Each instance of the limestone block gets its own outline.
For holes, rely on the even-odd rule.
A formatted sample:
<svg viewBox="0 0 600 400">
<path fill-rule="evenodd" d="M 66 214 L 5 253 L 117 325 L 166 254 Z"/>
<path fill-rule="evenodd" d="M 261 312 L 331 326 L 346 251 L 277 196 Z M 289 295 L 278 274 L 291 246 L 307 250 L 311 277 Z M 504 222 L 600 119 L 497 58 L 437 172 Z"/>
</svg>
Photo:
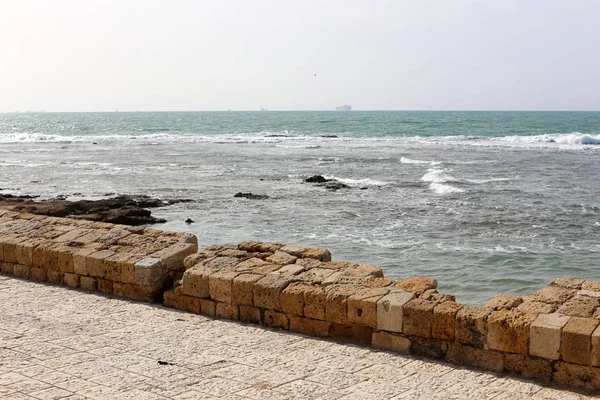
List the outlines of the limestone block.
<svg viewBox="0 0 600 400">
<path fill-rule="evenodd" d="M 460 365 L 464 365 L 485 370 L 497 372 L 502 372 L 504 369 L 504 357 L 503 353 L 495 351 L 478 349 L 473 347 L 456 343 L 449 343 L 446 355 L 446 361 Z"/>
<path fill-rule="evenodd" d="M 509 353 L 514 353 L 527 354 L 531 324 L 536 317 L 536 315 L 524 313 L 512 310 L 499 310 L 491 313 L 487 320 L 487 343 L 489 348 L 493 350 L 497 350 Z"/>
<path fill-rule="evenodd" d="M 364 325 L 346 324 L 331 323 L 329 331 L 329 337 L 330 337 L 343 342 L 347 342 L 362 345 L 371 345 L 373 330 L 372 328 Z"/>
<path fill-rule="evenodd" d="M 600 322 L 594 319 L 588 318 L 572 317 L 563 328 L 562 335 L 562 341 L 561 354 L 564 361 L 576 364 L 591 365 L 592 359 L 591 337 Z"/>
<path fill-rule="evenodd" d="M 239 262 L 239 259 L 232 257 L 217 257 L 207 262 L 206 263 L 206 267 L 207 266 L 216 272 L 219 271 L 224 271 L 235 270 Z"/>
<path fill-rule="evenodd" d="M 115 254 L 112 250 L 101 250 L 90 254 L 86 258 L 86 267 L 88 275 L 90 276 L 103 278 L 104 276 L 105 267 L 104 265 L 105 259 Z"/>
<path fill-rule="evenodd" d="M 0 265 L 0 269 L 3 273 L 10 274 L 14 274 L 14 264 L 12 263 L 2 262 Z"/>
<path fill-rule="evenodd" d="M 34 238 L 23 241 L 14 245 L 14 252 L 15 262 L 22 265 L 34 266 L 33 261 L 33 254 L 34 248 L 43 242 L 43 240 Z"/>
<path fill-rule="evenodd" d="M 264 310 L 264 317 L 263 321 L 265 325 L 275 328 L 285 329 L 287 330 L 289 326 L 289 320 L 286 314 L 277 312 L 270 310 Z"/>
<path fill-rule="evenodd" d="M 392 279 L 387 278 L 383 277 L 377 277 L 375 278 L 369 278 L 363 282 L 363 286 L 368 287 L 388 287 L 392 285 L 395 281 Z"/>
<path fill-rule="evenodd" d="M 183 261 L 187 256 L 197 252 L 198 248 L 197 244 L 190 243 L 178 242 L 164 249 L 149 255 L 152 257 L 161 259 L 168 270 L 184 270 Z"/>
<path fill-rule="evenodd" d="M 306 251 L 302 254 L 302 258 L 309 258 L 318 260 L 323 262 L 327 262 L 331 261 L 332 257 L 330 252 L 326 249 L 316 248 L 311 248 Z"/>
<path fill-rule="evenodd" d="M 334 271 L 332 274 L 321 282 L 321 286 L 327 286 L 336 284 L 337 285 L 362 285 L 364 281 L 369 279 L 365 277 L 353 276 L 349 276 L 345 275 L 343 270 Z"/>
<path fill-rule="evenodd" d="M 107 274 L 111 277 L 113 281 L 118 281 L 124 283 L 133 283 L 135 280 L 135 264 L 142 260 L 141 256 L 125 252 L 121 252 L 106 258 L 106 262 L 111 272 Z"/>
<path fill-rule="evenodd" d="M 333 285 L 326 288 L 326 305 L 325 310 L 326 316 L 325 321 L 335 322 L 339 324 L 347 324 L 348 307 L 347 306 L 348 298 L 354 294 L 360 287 L 355 286 L 337 285 Z"/>
<path fill-rule="evenodd" d="M 413 354 L 424 357 L 433 358 L 444 359 L 448 348 L 448 343 L 439 339 L 427 338 L 415 337 L 411 337 L 411 341 L 412 343 L 410 351 Z"/>
<path fill-rule="evenodd" d="M 31 267 L 19 264 L 13 264 L 13 271 L 14 275 L 21 278 L 28 279 L 30 276 Z"/>
<path fill-rule="evenodd" d="M 540 314 L 532 323 L 530 329 L 530 335 L 529 352 L 531 355 L 540 357 L 551 360 L 558 360 L 560 357 L 560 348 L 561 344 L 562 330 L 570 319 L 570 317 L 558 314 Z"/>
<path fill-rule="evenodd" d="M 591 389 L 600 389 L 600 368 L 596 368 L 587 366 L 571 364 L 563 362 L 556 362 L 554 366 L 555 369 L 552 378 L 552 380 L 561 384 L 572 386 L 584 387 Z"/>
<path fill-rule="evenodd" d="M 402 330 L 404 334 L 416 336 L 424 338 L 430 338 L 432 325 L 433 313 L 436 303 L 427 300 L 419 299 L 413 299 L 405 304 L 403 307 L 403 326 Z"/>
<path fill-rule="evenodd" d="M 290 279 L 274 274 L 269 274 L 256 282 L 253 287 L 254 293 L 254 305 L 257 307 L 273 310 L 280 310 L 279 303 L 279 298 L 280 294 L 287 286 L 291 281 Z"/>
<path fill-rule="evenodd" d="M 109 294 L 114 292 L 113 283 L 113 282 L 108 280 L 102 279 L 98 279 L 97 282 L 98 291 Z"/>
<path fill-rule="evenodd" d="M 309 248 L 301 246 L 291 245 L 286 245 L 278 249 L 281 251 L 289 254 L 295 257 L 300 258 L 301 258 L 303 253 L 309 249 Z"/>
<path fill-rule="evenodd" d="M 254 252 L 258 251 L 260 244 L 260 242 L 254 241 L 245 241 L 243 242 L 238 244 L 237 248 L 248 252 Z"/>
<path fill-rule="evenodd" d="M 47 278 L 48 282 L 56 283 L 58 284 L 62 284 L 63 282 L 64 276 L 65 274 L 59 271 L 47 271 Z"/>
<path fill-rule="evenodd" d="M 600 283 L 599 281 L 595 281 L 587 280 L 582 283 L 582 287 L 580 287 L 584 290 L 599 292 L 600 292 Z"/>
<path fill-rule="evenodd" d="M 182 282 L 182 293 L 189 296 L 201 298 L 210 298 L 209 285 L 209 276 L 213 270 L 201 264 L 192 267 L 186 270 L 183 275 Z"/>
<path fill-rule="evenodd" d="M 80 279 L 80 286 L 83 290 L 90 291 L 96 291 L 96 279 L 92 277 L 86 276 L 81 276 Z"/>
<path fill-rule="evenodd" d="M 219 252 L 218 255 L 224 257 L 232 257 L 240 259 L 244 259 L 247 257 L 248 253 L 247 251 L 235 249 L 226 249 L 224 250 Z"/>
<path fill-rule="evenodd" d="M 321 268 L 335 270 L 341 271 L 359 265 L 354 263 L 348 262 L 324 262 L 318 267 Z"/>
<path fill-rule="evenodd" d="M 202 314 L 214 317 L 216 316 L 216 302 L 212 300 L 206 299 L 202 299 L 201 297 L 200 302 L 200 310 Z"/>
<path fill-rule="evenodd" d="M 506 354 L 505 357 L 505 366 L 504 364 L 505 371 L 522 376 L 526 378 L 532 378 L 546 381 L 550 381 L 552 374 L 552 361 L 538 358 L 533 358 L 525 355 L 517 354 Z"/>
<path fill-rule="evenodd" d="M 243 322 L 253 323 L 260 324 L 261 322 L 261 311 L 259 308 L 245 305 L 239 305 L 239 320 Z"/>
<path fill-rule="evenodd" d="M 317 268 L 321 265 L 321 261 L 315 259 L 309 258 L 300 258 L 298 259 L 297 259 L 295 264 L 301 266 L 305 268 L 305 270 L 309 270 L 313 268 Z"/>
<path fill-rule="evenodd" d="M 58 263 L 58 253 L 53 249 L 54 243 L 48 241 L 41 243 L 33 249 L 32 262 L 33 265 L 47 270 L 59 270 Z M 6 248 L 5 246 L 5 258 L 6 256 Z"/>
<path fill-rule="evenodd" d="M 400 280 L 394 285 L 394 287 L 407 291 L 415 293 L 418 296 L 424 292 L 429 289 L 433 289 L 437 288 L 437 281 L 434 279 L 425 277 L 417 276 L 413 276 L 408 278 Z"/>
<path fill-rule="evenodd" d="M 343 274 L 348 276 L 365 277 L 379 278 L 383 277 L 383 272 L 381 268 L 375 265 L 365 264 L 359 264 L 344 270 Z"/>
<path fill-rule="evenodd" d="M 8 235 L 2 238 L 0 242 L 2 246 L 3 252 L 3 261 L 11 263 L 17 263 L 16 254 L 16 246 L 20 243 L 26 241 L 28 238 L 24 236 Z"/>
<path fill-rule="evenodd" d="M 87 276 L 88 274 L 87 270 L 86 261 L 87 256 L 95 252 L 97 250 L 93 248 L 82 248 L 76 250 L 73 255 L 73 263 L 74 273 L 79 274 L 77 275 Z"/>
<path fill-rule="evenodd" d="M 595 330 L 592 334 L 591 339 L 592 353 L 591 358 L 592 356 L 592 366 L 600 366 L 600 326 L 595 329 Z"/>
<path fill-rule="evenodd" d="M 311 285 L 301 282 L 292 282 L 281 292 L 279 301 L 281 310 L 289 315 L 304 316 L 304 292 L 311 289 Z"/>
<path fill-rule="evenodd" d="M 576 289 L 578 290 L 582 288 L 582 284 L 583 284 L 585 280 L 584 279 L 564 278 L 555 278 L 550 284 L 551 286 L 555 286 L 568 289 Z"/>
<path fill-rule="evenodd" d="M 253 306 L 254 304 L 253 297 L 254 299 L 254 284 L 259 280 L 263 278 L 263 275 L 254 274 L 248 273 L 241 273 L 234 278 L 232 284 L 232 303 L 240 305 Z"/>
<path fill-rule="evenodd" d="M 70 287 L 75 288 L 79 287 L 80 280 L 80 276 L 76 274 L 69 273 L 65 273 L 64 276 L 63 280 L 65 285 Z"/>
<path fill-rule="evenodd" d="M 555 286 L 548 286 L 535 292 L 532 299 L 534 301 L 538 301 L 543 303 L 552 304 L 561 304 L 565 302 L 575 295 L 576 291 L 571 289 L 566 289 L 561 287 Z"/>
<path fill-rule="evenodd" d="M 289 265 L 285 265 L 276 271 L 277 274 L 288 277 L 292 278 L 293 277 L 295 281 L 296 279 L 297 281 L 297 275 L 298 275 L 306 270 L 302 267 L 302 266 L 294 264 L 287 264 Z"/>
<path fill-rule="evenodd" d="M 500 294 L 493 297 L 485 306 L 486 307 L 492 308 L 495 310 L 499 310 L 504 309 L 509 310 L 513 309 L 517 307 L 524 302 L 523 297 L 519 296 L 504 295 Z"/>
<path fill-rule="evenodd" d="M 216 256 L 216 252 L 202 250 L 196 253 L 187 256 L 184 260 L 184 269 L 188 269 L 201 262 L 205 261 L 205 260 L 214 258 Z"/>
<path fill-rule="evenodd" d="M 403 309 L 404 305 L 413 299 L 415 299 L 415 294 L 411 292 L 401 291 L 396 290 L 381 298 L 377 304 L 377 329 L 382 330 L 401 333 L 403 324 Z"/>
<path fill-rule="evenodd" d="M 252 273 L 265 275 L 268 274 L 276 272 L 282 267 L 281 265 L 273 264 L 267 264 L 262 266 L 254 268 L 252 271 Z"/>
<path fill-rule="evenodd" d="M 329 336 L 329 330 L 331 323 L 325 321 L 317 320 L 295 316 L 290 316 L 290 322 L 289 329 L 296 332 L 312 336 L 325 337 Z"/>
<path fill-rule="evenodd" d="M 455 328 L 455 338 L 457 342 L 470 345 L 477 348 L 483 348 L 487 331 L 487 327 L 486 320 L 493 310 L 491 308 L 472 306 L 464 306 L 456 313 Z"/>
<path fill-rule="evenodd" d="M 283 265 L 292 264 L 296 261 L 297 257 L 291 255 L 285 252 L 277 250 L 274 254 L 266 258 L 266 261 L 273 264 Z"/>
<path fill-rule="evenodd" d="M 113 290 L 115 295 L 121 297 L 147 302 L 157 302 L 162 300 L 162 295 L 163 293 L 162 288 L 158 287 L 137 285 L 135 284 L 125 284 L 113 282 Z M 82 279 L 83 282 L 83 276 Z"/>
<path fill-rule="evenodd" d="M 432 330 L 432 338 L 454 341 L 455 337 L 455 318 L 457 313 L 462 307 L 462 305 L 455 302 L 448 301 L 450 302 L 444 302 L 436 305 L 433 311 Z"/>
<path fill-rule="evenodd" d="M 320 320 L 325 320 L 326 297 L 326 293 L 324 288 L 317 285 L 311 285 L 311 288 L 305 288 L 304 297 L 304 316 L 308 318 Z"/>
<path fill-rule="evenodd" d="M 549 314 L 555 312 L 558 307 L 558 304 L 550 304 L 537 301 L 532 301 L 528 299 L 524 299 L 525 301 L 516 308 L 516 310 L 527 313 L 534 314 Z"/>
<path fill-rule="evenodd" d="M 74 273 L 74 262 L 73 255 L 76 250 L 71 247 L 59 243 L 53 246 L 52 250 L 56 252 L 57 257 L 56 262 L 59 270 L 64 273 Z"/>
<path fill-rule="evenodd" d="M 36 281 L 46 281 L 47 279 L 47 271 L 44 269 L 39 268 L 35 267 L 30 267 L 29 279 Z"/>
<path fill-rule="evenodd" d="M 374 331 L 372 335 L 372 346 L 375 348 L 397 352 L 405 354 L 408 354 L 411 347 L 411 341 L 405 337 L 400 335 L 388 332 L 382 331 Z"/>
<path fill-rule="evenodd" d="M 214 300 L 220 302 L 231 304 L 232 302 L 232 287 L 234 278 L 240 273 L 233 271 L 219 271 L 214 273 L 209 276 L 209 289 L 210 297 Z"/>
<path fill-rule="evenodd" d="M 161 286 L 165 277 L 166 272 L 161 259 L 151 257 L 147 257 L 134 264 L 134 282 L 136 285 L 149 286 Z M 88 272 L 89 270 L 89 261 L 88 263 Z"/>
<path fill-rule="evenodd" d="M 377 303 L 381 298 L 389 293 L 389 290 L 384 288 L 364 288 L 360 289 L 348 298 L 348 322 L 356 324 L 369 326 L 374 328 L 377 327 Z"/>
<path fill-rule="evenodd" d="M 561 314 L 580 317 L 592 317 L 596 308 L 600 306 L 600 298 L 576 295 L 572 298 L 564 303 L 556 312 Z"/>
<path fill-rule="evenodd" d="M 216 302 L 216 318 L 223 318 L 233 320 L 239 320 L 239 309 L 237 305 L 224 303 L 220 302 Z"/>
</svg>

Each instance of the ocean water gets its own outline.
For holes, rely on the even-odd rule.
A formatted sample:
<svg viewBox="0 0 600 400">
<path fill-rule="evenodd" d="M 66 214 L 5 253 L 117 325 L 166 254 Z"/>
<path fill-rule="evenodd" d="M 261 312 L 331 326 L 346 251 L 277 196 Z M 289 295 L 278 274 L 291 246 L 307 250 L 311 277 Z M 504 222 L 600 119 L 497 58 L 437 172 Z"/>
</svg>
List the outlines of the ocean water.
<svg viewBox="0 0 600 400">
<path fill-rule="evenodd" d="M 162 198 L 189 198 L 195 201 L 152 210 L 155 215 L 169 220 L 158 228 L 196 233 L 201 245 L 238 242 L 251 239 L 330 248 L 335 259 L 378 264 L 390 278 L 420 275 L 436 277 L 441 291 L 455 294 L 460 302 L 481 305 L 496 293 L 528 295 L 560 276 L 600 279 L 600 181 L 597 177 L 600 164 L 600 112 L 366 112 L 336 112 L 42 113 L 0 114 L 0 193 L 41 195 L 43 199 L 65 194 L 70 199 L 105 197 L 110 193 L 145 194 Z M 303 181 L 315 173 L 340 180 L 352 187 L 333 192 Z M 239 191 L 271 196 L 266 200 L 251 200 L 232 197 Z M 183 223 L 189 217 L 195 224 Z"/>
</svg>

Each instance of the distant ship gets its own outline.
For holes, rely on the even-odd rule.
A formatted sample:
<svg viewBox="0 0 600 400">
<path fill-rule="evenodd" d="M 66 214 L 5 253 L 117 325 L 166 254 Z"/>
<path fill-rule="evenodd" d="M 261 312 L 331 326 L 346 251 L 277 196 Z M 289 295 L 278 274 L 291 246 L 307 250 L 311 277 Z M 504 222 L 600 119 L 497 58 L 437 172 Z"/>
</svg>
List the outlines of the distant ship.
<svg viewBox="0 0 600 400">
<path fill-rule="evenodd" d="M 351 111 L 351 105 L 344 105 L 336 107 L 335 106 L 335 110 L 338 111 Z"/>
</svg>

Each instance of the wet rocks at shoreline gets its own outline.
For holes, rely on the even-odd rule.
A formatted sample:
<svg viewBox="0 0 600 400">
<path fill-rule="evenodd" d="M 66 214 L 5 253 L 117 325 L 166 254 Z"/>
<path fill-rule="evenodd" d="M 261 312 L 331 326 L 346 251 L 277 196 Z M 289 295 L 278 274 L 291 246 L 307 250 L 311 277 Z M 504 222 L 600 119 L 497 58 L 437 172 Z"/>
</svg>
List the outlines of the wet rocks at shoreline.
<svg viewBox="0 0 600 400">
<path fill-rule="evenodd" d="M 254 200 L 261 200 L 267 199 L 271 198 L 267 195 L 254 194 L 250 192 L 239 192 L 234 195 L 235 198 L 244 198 Z"/>
<path fill-rule="evenodd" d="M 323 187 L 329 190 L 336 191 L 340 189 L 349 189 L 350 186 L 339 181 L 334 179 L 328 179 L 320 175 L 315 175 L 306 179 L 305 182 L 310 183 L 315 183 L 316 186 Z"/>
</svg>

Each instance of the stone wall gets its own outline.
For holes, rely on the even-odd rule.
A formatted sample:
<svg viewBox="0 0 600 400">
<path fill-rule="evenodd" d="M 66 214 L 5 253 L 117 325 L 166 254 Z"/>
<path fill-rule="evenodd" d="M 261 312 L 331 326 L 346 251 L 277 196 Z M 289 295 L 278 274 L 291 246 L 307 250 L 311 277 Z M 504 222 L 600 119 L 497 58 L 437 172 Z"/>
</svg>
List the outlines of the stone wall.
<svg viewBox="0 0 600 400">
<path fill-rule="evenodd" d="M 209 246 L 198 252 L 196 237 L 189 234 L 165 232 L 152 229 L 19 213 L 0 210 L 0 270 L 27 279 L 51 282 L 143 301 L 163 301 L 166 306 L 210 316 L 260 324 L 315 336 L 333 338 L 382 349 L 437 358 L 462 365 L 600 390 L 600 282 L 560 278 L 528 297 L 497 295 L 483 307 L 462 305 L 452 295 L 438 293 L 436 279 L 417 277 L 395 280 L 385 278 L 379 266 L 346 262 L 332 262 L 329 250 L 273 243 L 245 242 L 235 246 Z"/>
<path fill-rule="evenodd" d="M 150 302 L 161 300 L 164 290 L 172 286 L 174 279 L 183 272 L 183 259 L 197 251 L 197 238 L 189 234 L 163 232 L 151 229 L 72 219 L 51 217 L 0 210 L 0 268 L 2 272 L 33 280 L 46 281 L 84 289 L 114 294 L 121 297 Z"/>
</svg>

